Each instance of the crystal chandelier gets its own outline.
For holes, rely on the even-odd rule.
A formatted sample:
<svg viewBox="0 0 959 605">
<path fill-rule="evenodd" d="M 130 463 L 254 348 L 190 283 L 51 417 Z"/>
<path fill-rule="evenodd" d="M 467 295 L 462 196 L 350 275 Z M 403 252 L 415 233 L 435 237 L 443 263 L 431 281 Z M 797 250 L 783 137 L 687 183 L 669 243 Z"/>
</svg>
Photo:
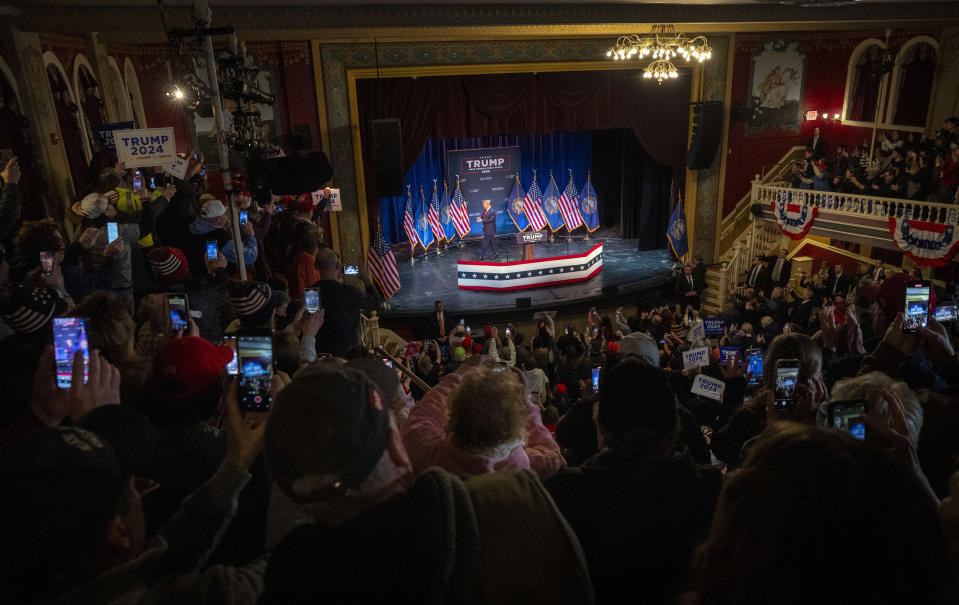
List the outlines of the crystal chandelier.
<svg viewBox="0 0 959 605">
<path fill-rule="evenodd" d="M 702 63 L 711 58 L 711 49 L 705 36 L 699 35 L 691 38 L 682 33 L 676 33 L 673 25 L 655 25 L 649 35 L 632 34 L 621 36 L 613 47 L 607 52 L 607 56 L 617 60 L 640 59 L 651 58 L 650 62 L 644 70 L 643 77 L 649 79 L 655 78 L 660 85 L 664 79 L 678 78 L 678 71 L 671 60 L 681 56 L 686 62 L 695 61 Z"/>
</svg>

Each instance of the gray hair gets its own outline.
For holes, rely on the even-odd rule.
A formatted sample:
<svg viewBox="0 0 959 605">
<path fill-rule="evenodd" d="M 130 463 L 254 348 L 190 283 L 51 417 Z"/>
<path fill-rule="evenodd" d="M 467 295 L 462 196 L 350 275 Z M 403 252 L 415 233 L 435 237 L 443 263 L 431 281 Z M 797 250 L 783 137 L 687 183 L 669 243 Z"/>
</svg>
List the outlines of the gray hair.
<svg viewBox="0 0 959 605">
<path fill-rule="evenodd" d="M 883 396 L 883 391 L 889 389 L 899 398 L 903 405 L 906 425 L 908 436 L 913 445 L 918 444 L 919 436 L 923 422 L 923 411 L 916 394 L 908 386 L 905 382 L 894 380 L 884 373 L 876 371 L 871 373 L 841 380 L 836 383 L 831 390 L 831 399 L 835 401 L 854 399 L 863 399 L 866 403 L 866 410 L 869 415 L 889 422 L 890 418 L 888 404 Z"/>
</svg>

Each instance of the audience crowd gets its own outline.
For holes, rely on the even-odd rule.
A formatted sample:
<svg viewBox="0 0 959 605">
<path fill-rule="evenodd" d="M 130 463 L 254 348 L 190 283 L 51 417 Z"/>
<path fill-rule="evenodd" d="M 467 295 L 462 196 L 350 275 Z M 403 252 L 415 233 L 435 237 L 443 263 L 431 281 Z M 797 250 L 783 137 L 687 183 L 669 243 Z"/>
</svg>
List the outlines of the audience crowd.
<svg viewBox="0 0 959 605">
<path fill-rule="evenodd" d="M 817 128 L 816 134 L 808 141 L 804 159 L 794 162 L 792 173 L 792 186 L 797 188 L 944 203 L 959 203 L 959 116 L 946 119 L 934 138 L 923 139 L 921 134 L 910 132 L 904 136 L 898 131 L 880 132 L 870 157 L 870 142 L 866 140 L 853 149 L 843 143 L 836 146 L 831 156 L 825 152 L 827 147 Z"/>
<path fill-rule="evenodd" d="M 913 332 L 902 328 L 907 275 L 866 266 L 848 277 L 839 266 L 802 277 L 803 295 L 792 296 L 786 254 L 759 258 L 716 318 L 699 312 L 705 267 L 699 261 L 680 276 L 673 297 L 559 322 L 553 312 L 537 312 L 530 324 L 475 327 L 437 300 L 426 337 L 390 353 L 369 350 L 360 331 L 360 315 L 379 306 L 379 292 L 362 266 L 356 284 L 345 282 L 338 257 L 324 245 L 317 219 L 325 205 L 308 197 L 256 200 L 239 188 L 232 201 L 248 218 L 236 225 L 226 202 L 208 194 L 201 155 L 181 181 L 107 160 L 67 220 L 77 237 L 52 221 L 20 222 L 17 160 L 3 167 L 0 201 L 0 376 L 5 394 L 0 405 L 0 517 L 10 522 L 0 542 L 0 589 L 3 603 L 671 603 L 956 603 L 959 551 L 959 361 L 954 350 L 955 322 L 938 323 L 933 312 L 952 295 L 931 295 L 928 324 Z M 253 333 L 272 335 L 273 370 L 268 409 L 242 410 L 233 338 Z M 52 323 L 59 317 L 84 318 L 89 359 L 72 344 L 67 368 L 56 362 Z M 890 164 L 914 149 L 888 138 Z M 189 300 L 182 325 L 177 320 L 173 293 Z M 119 236 L 110 242 L 105 224 L 116 221 Z M 779 368 L 794 367 L 794 378 L 785 383 Z M 836 411 L 858 406 L 855 418 Z"/>
</svg>

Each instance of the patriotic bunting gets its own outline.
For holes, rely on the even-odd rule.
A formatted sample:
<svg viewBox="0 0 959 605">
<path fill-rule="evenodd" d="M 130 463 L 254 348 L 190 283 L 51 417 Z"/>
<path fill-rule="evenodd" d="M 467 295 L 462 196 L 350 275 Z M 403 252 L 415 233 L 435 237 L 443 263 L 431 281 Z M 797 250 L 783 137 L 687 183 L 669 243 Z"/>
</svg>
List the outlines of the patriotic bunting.
<svg viewBox="0 0 959 605">
<path fill-rule="evenodd" d="M 941 267 L 949 263 L 959 250 L 959 240 L 956 236 L 956 224 L 942 224 L 910 219 L 908 211 L 903 218 L 889 217 L 889 229 L 895 243 L 902 252 L 921 266 Z"/>
<path fill-rule="evenodd" d="M 791 239 L 798 240 L 806 236 L 818 214 L 818 208 L 807 204 L 794 204 L 789 202 L 790 196 L 781 192 L 775 201 L 770 204 L 774 218 L 783 233 Z"/>
</svg>

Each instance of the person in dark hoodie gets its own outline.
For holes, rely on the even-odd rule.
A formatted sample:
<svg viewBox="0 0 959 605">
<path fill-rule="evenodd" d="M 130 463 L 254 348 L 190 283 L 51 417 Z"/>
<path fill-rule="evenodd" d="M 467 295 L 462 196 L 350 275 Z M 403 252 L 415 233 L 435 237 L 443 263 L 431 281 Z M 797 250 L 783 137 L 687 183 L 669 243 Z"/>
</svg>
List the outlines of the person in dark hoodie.
<svg viewBox="0 0 959 605">
<path fill-rule="evenodd" d="M 200 214 L 190 224 L 186 251 L 191 273 L 194 277 L 199 278 L 206 274 L 206 242 L 215 241 L 218 249 L 231 265 L 236 262 L 236 251 L 229 224 L 226 206 L 219 200 L 210 196 L 201 206 Z M 239 225 L 242 239 L 242 258 L 245 265 L 251 265 L 256 261 L 258 253 L 258 245 L 249 222 Z"/>
<path fill-rule="evenodd" d="M 199 280 L 193 279 L 190 273 L 186 255 L 180 249 L 169 247 L 157 247 L 149 252 L 148 258 L 154 278 L 156 292 L 186 294 L 191 316 L 199 329 L 200 336 L 212 342 L 219 342 L 223 337 L 223 332 L 231 316 L 229 296 L 226 290 L 226 260 L 222 253 L 214 260 L 207 260 L 204 264 L 206 274 Z"/>
<path fill-rule="evenodd" d="M 557 506 L 574 529 L 584 549 L 598 602 L 619 602 L 624 594 L 635 594 L 642 603 L 672 603 L 684 587 L 688 559 L 709 525 L 722 481 L 719 470 L 696 465 L 688 447 L 679 440 L 680 423 L 675 400 L 664 371 L 629 356 L 603 374 L 596 416 L 601 451 L 576 468 L 566 469 L 545 482 Z"/>
</svg>

